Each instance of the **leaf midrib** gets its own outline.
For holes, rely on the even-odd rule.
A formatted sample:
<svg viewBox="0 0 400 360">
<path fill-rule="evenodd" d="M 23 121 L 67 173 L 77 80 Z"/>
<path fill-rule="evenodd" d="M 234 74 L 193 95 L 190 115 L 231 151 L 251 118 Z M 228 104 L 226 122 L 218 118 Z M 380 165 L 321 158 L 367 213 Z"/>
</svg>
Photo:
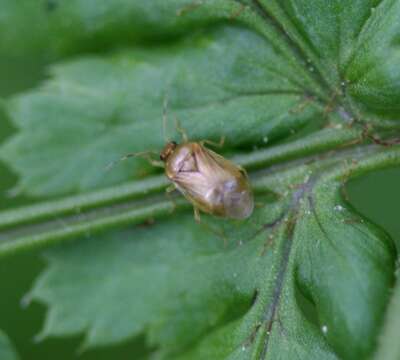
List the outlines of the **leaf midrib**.
<svg viewBox="0 0 400 360">
<path fill-rule="evenodd" d="M 305 64 L 309 63 L 308 58 L 305 54 L 303 49 L 291 38 L 277 19 L 271 14 L 268 11 L 261 3 L 259 0 L 251 0 L 252 7 L 257 14 L 265 21 L 274 28 L 279 35 L 285 40 L 286 44 L 292 50 L 295 57 L 299 60 L 299 64 L 302 64 L 304 68 L 310 77 L 320 85 L 322 89 L 325 89 L 327 98 L 329 99 L 329 95 L 333 92 L 329 84 L 323 76 L 320 71 L 318 67 L 314 66 L 313 67 L 315 70 L 311 73 L 308 68 Z M 311 93 L 323 103 L 325 103 L 324 99 L 321 99 L 318 95 L 311 91 Z"/>
<path fill-rule="evenodd" d="M 276 312 L 278 311 L 282 293 L 290 260 L 290 256 L 293 246 L 293 238 L 297 222 L 297 217 L 299 214 L 301 203 L 306 196 L 311 193 L 318 178 L 318 176 L 312 176 L 304 183 L 298 186 L 300 187 L 292 193 L 292 203 L 289 207 L 288 213 L 286 216 L 287 221 L 284 221 L 285 225 L 283 243 L 284 241 L 284 247 L 279 266 L 278 274 L 275 281 L 273 296 L 271 301 L 269 302 L 264 311 L 263 322 L 265 328 L 263 346 L 261 353 L 261 359 L 265 359 L 268 354 L 270 334 L 274 325 Z"/>
</svg>

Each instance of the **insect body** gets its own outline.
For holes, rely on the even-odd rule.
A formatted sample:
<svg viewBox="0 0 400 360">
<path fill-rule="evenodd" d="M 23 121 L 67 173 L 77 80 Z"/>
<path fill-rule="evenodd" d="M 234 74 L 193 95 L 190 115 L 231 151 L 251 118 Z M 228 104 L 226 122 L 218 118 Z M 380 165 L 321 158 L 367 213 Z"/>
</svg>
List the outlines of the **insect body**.
<svg viewBox="0 0 400 360">
<path fill-rule="evenodd" d="M 235 219 L 245 219 L 252 214 L 254 206 L 253 196 L 247 175 L 244 169 L 205 147 L 205 143 L 214 144 L 207 140 L 196 142 L 188 141 L 187 133 L 176 122 L 176 129 L 181 133 L 183 141 L 180 145 L 171 140 L 167 142 L 160 154 L 160 161 L 151 158 L 155 151 L 149 151 L 127 154 L 119 160 L 124 160 L 131 157 L 142 156 L 155 166 L 164 168 L 166 175 L 173 184 L 172 190 L 178 189 L 193 205 L 196 221 L 200 221 L 199 210 L 213 215 Z M 167 111 L 167 98 L 164 100 L 163 122 L 164 138 L 166 133 Z"/>
<path fill-rule="evenodd" d="M 160 157 L 164 164 L 166 175 L 180 192 L 194 205 L 195 217 L 198 222 L 200 218 L 198 210 L 218 216 L 236 219 L 243 219 L 249 217 L 253 210 L 254 204 L 253 197 L 247 175 L 244 169 L 205 147 L 204 142 L 192 142 L 184 141 L 181 145 L 174 142 L 168 142 L 162 151 Z"/>
</svg>

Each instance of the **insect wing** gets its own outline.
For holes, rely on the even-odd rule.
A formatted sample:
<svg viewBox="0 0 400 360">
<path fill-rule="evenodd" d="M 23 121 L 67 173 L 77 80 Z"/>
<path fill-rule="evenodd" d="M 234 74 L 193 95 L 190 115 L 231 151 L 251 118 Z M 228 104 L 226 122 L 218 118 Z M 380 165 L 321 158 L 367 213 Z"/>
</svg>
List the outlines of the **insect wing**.
<svg viewBox="0 0 400 360">
<path fill-rule="evenodd" d="M 174 177 L 173 180 L 177 187 L 185 196 L 189 198 L 189 200 L 201 199 L 209 187 L 206 180 L 202 174 L 197 172 L 181 172 Z"/>
<path fill-rule="evenodd" d="M 246 173 L 233 163 L 212 151 L 205 148 L 199 144 L 193 144 L 192 148 L 193 152 L 193 156 L 197 165 L 197 171 L 183 172 L 179 172 L 173 179 L 179 189 L 187 199 L 202 210 L 216 215 L 234 218 L 246 218 L 252 213 L 253 207 L 253 199 L 250 187 L 247 178 Z"/>
<path fill-rule="evenodd" d="M 254 208 L 254 202 L 252 193 L 246 172 L 238 166 L 214 152 L 208 149 L 207 155 L 213 159 L 213 161 L 204 163 L 205 167 L 210 166 L 210 164 L 218 165 L 220 169 L 219 173 L 219 182 L 220 186 L 216 186 L 214 191 L 218 193 L 217 197 L 221 196 L 224 209 L 224 215 L 231 218 L 240 219 L 246 218 L 250 216 Z M 205 168 L 203 171 L 207 171 Z"/>
<path fill-rule="evenodd" d="M 224 171 L 219 162 L 216 162 L 214 158 L 209 154 L 209 150 L 196 143 L 192 143 L 192 157 L 187 161 L 194 161 L 196 164 L 196 170 L 192 171 L 181 171 L 175 174 L 172 180 L 187 199 L 202 210 L 217 215 L 224 216 L 222 199 L 219 195 L 218 186 L 220 183 L 220 179 L 221 171 Z"/>
</svg>

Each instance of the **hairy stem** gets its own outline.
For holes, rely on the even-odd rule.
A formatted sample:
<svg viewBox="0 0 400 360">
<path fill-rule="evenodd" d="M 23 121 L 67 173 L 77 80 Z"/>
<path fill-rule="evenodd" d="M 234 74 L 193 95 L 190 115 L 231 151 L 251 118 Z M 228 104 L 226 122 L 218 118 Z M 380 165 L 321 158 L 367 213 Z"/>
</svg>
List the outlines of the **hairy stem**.
<svg viewBox="0 0 400 360">
<path fill-rule="evenodd" d="M 181 198 L 171 201 L 161 193 L 168 183 L 165 177 L 161 175 L 82 195 L 74 196 L 8 211 L 0 213 L 0 257 L 12 253 L 50 245 L 61 241 L 91 234 L 117 226 L 142 223 L 146 221 L 167 216 L 174 209 L 183 209 L 191 206 Z M 339 165 L 345 160 L 365 162 L 364 166 L 357 165 L 354 176 L 364 169 L 369 170 L 379 167 L 397 163 L 400 158 L 398 148 L 387 149 L 374 145 L 354 145 L 359 136 L 359 132 L 330 129 L 324 129 L 305 138 L 269 149 L 258 151 L 245 155 L 238 156 L 233 160 L 249 169 L 255 192 L 266 191 L 277 192 L 301 180 L 308 172 Z"/>
</svg>

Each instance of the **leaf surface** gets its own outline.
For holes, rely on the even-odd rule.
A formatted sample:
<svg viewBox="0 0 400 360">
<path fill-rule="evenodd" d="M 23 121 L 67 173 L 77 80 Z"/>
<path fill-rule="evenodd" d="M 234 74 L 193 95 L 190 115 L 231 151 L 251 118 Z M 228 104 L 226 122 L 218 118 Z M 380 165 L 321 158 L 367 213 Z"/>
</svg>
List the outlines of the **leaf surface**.
<svg viewBox="0 0 400 360">
<path fill-rule="evenodd" d="M 393 280 L 393 245 L 387 235 L 358 215 L 338 195 L 339 183 L 329 175 L 319 179 L 306 176 L 305 181 L 279 201 L 264 206 L 245 224 L 222 225 L 222 230 L 229 241 L 228 246 L 212 229 L 221 229 L 221 224 L 215 221 L 197 225 L 191 216 L 175 217 L 150 227 L 111 234 L 57 249 L 47 254 L 49 266 L 37 282 L 29 296 L 48 305 L 50 310 L 41 336 L 67 335 L 88 330 L 84 346 L 91 347 L 115 343 L 146 331 L 150 345 L 157 347 L 162 358 L 202 359 L 206 358 L 221 359 L 229 358 L 252 359 L 266 358 L 281 359 L 305 358 L 310 359 L 362 358 L 371 352 L 376 329 L 380 325 Z M 352 339 L 352 347 L 348 346 L 348 338 Z"/>
<path fill-rule="evenodd" d="M 260 1 L 125 1 L 93 3 L 79 1 L 46 3 L 47 16 L 37 4 L 5 2 L 8 16 L 0 18 L 0 28 L 30 12 L 34 18 L 44 19 L 33 32 L 32 52 L 42 49 L 48 41 L 50 50 L 58 54 L 90 52 L 100 44 L 110 52 L 77 57 L 52 66 L 49 78 L 42 86 L 8 100 L 7 109 L 18 130 L 0 149 L 0 156 L 19 176 L 18 191 L 32 196 L 45 197 L 85 191 L 128 180 L 145 179 L 155 170 L 138 157 L 104 172 L 107 165 L 125 153 L 161 149 L 167 139 L 178 138 L 176 118 L 193 141 L 226 137 L 225 156 L 254 152 L 254 158 L 262 158 L 270 150 L 280 160 L 267 167 L 261 161 L 251 175 L 259 205 L 249 220 L 237 222 L 207 218 L 198 226 L 189 214 L 176 213 L 143 226 L 97 235 L 47 252 L 48 266 L 34 286 L 29 297 L 49 306 L 41 338 L 86 333 L 83 348 L 100 347 L 144 335 L 156 359 L 365 359 L 374 352 L 394 281 L 396 252 L 389 236 L 353 209 L 342 191 L 346 180 L 355 174 L 398 163 L 398 148 L 391 148 L 398 140 L 398 28 L 399 2 L 394 0 L 372 1 Z M 333 145 L 319 154 L 317 145 L 322 132 Z M 167 101 L 168 126 L 163 134 L 162 115 Z M 18 52 L 20 29 L 5 42 L 15 41 Z M 359 139 L 346 136 L 353 131 L 360 134 Z M 311 142 L 296 148 L 301 140 Z"/>
<path fill-rule="evenodd" d="M 167 2 L 160 0 L 145 2 L 139 0 L 95 1 L 75 0 L 71 1 L 57 0 L 47 0 L 34 2 L 27 0 L 16 2 L 12 0 L 1 0 L 2 15 L 0 19 L 0 53 L 7 55 L 25 55 L 41 53 L 42 56 L 51 57 L 80 52 L 86 49 L 95 50 L 103 49 L 107 47 L 114 48 L 119 45 L 131 44 L 144 38 L 164 38 L 178 34 L 193 27 L 193 23 L 205 24 L 218 17 L 209 12 L 203 13 L 193 17 L 183 17 L 176 15 L 190 7 L 191 0 L 171 0 Z M 26 30 L 28 23 L 30 28 L 29 34 Z"/>
<path fill-rule="evenodd" d="M 17 354 L 16 353 L 7 336 L 1 331 L 0 332 L 0 358 L 3 360 L 17 360 L 18 358 Z"/>
<path fill-rule="evenodd" d="M 376 351 L 374 359 L 381 359 L 394 360 L 400 358 L 400 346 L 398 342 L 398 330 L 400 326 L 400 288 L 397 276 L 397 284 L 392 297 L 388 310 L 386 314 L 386 322 L 384 330 L 381 335 L 380 339 L 380 345 Z"/>
<path fill-rule="evenodd" d="M 323 110 L 314 102 L 307 100 L 302 90 L 296 84 L 302 80 L 260 36 L 247 30 L 225 27 L 206 36 L 195 36 L 172 48 L 126 51 L 109 58 L 87 58 L 56 66 L 52 71 L 53 77 L 40 89 L 14 98 L 9 106 L 10 114 L 20 132 L 1 148 L 0 157 L 11 165 L 20 176 L 20 189 L 30 194 L 43 196 L 80 190 L 107 185 L 134 176 L 144 175 L 149 168 L 145 161 L 134 159 L 127 164 L 121 164 L 109 172 L 105 171 L 109 163 L 127 153 L 151 150 L 160 151 L 165 142 L 162 123 L 163 101 L 168 98 L 168 118 L 167 137 L 179 138 L 175 125 L 176 118 L 192 139 L 219 140 L 220 135 L 226 137 L 228 146 L 259 144 L 286 136 L 302 127 Z"/>
</svg>

